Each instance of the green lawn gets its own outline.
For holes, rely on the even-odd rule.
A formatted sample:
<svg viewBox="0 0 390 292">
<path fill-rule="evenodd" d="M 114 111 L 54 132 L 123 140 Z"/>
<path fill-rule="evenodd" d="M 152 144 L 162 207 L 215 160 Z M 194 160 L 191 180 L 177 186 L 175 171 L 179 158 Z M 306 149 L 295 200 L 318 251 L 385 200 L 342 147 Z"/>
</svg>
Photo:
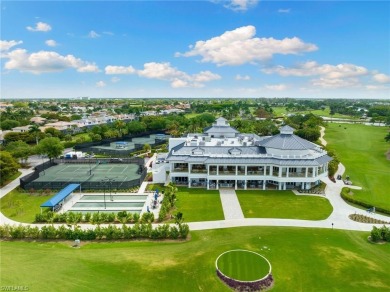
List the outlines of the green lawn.
<svg viewBox="0 0 390 292">
<path fill-rule="evenodd" d="M 377 207 L 382 207 L 390 210 L 390 161 L 386 159 L 385 153 L 389 150 L 389 144 L 383 140 L 389 128 L 383 127 L 368 126 L 356 124 L 334 124 L 332 123 L 327 126 L 324 139 L 327 141 L 330 148 L 335 150 L 340 160 L 346 168 L 345 175 L 349 175 L 354 185 L 362 186 L 363 190 L 359 191 L 353 189 L 354 198 L 373 205 Z"/>
<path fill-rule="evenodd" d="M 239 250 L 232 250 L 234 251 L 229 251 L 220 256 L 217 263 L 218 268 L 224 275 L 237 280 L 244 281 L 253 281 L 261 279 L 267 275 L 270 269 L 268 262 L 262 257 L 258 255 L 251 252 Z"/>
<path fill-rule="evenodd" d="M 330 109 L 331 108 L 327 107 L 323 110 L 315 110 L 299 111 L 295 111 L 287 112 L 286 108 L 284 107 L 272 107 L 273 111 L 276 116 L 280 116 L 290 114 L 307 114 L 311 113 L 320 116 L 336 118 L 351 119 L 359 120 L 359 118 L 354 117 L 337 113 L 333 115 L 330 115 Z"/>
<path fill-rule="evenodd" d="M 40 205 L 49 199 L 53 196 L 53 194 L 47 195 L 41 195 L 37 193 L 31 195 L 28 193 L 21 192 L 17 189 L 15 189 L 0 199 L 0 209 L 3 214 L 7 217 L 11 219 L 16 221 L 28 223 L 32 223 L 35 219 L 35 214 L 40 213 Z"/>
<path fill-rule="evenodd" d="M 179 188 L 179 190 L 176 195 L 177 195 L 177 203 L 176 201 L 177 210 L 174 212 L 182 212 L 185 222 L 208 221 L 219 220 L 223 220 L 224 216 L 222 207 L 220 199 L 219 191 L 215 190 L 198 189 L 190 188 Z"/>
<path fill-rule="evenodd" d="M 296 196 L 292 191 L 255 191 L 248 190 L 244 191 L 236 191 L 243 213 L 246 218 L 275 218 L 292 219 L 315 220 L 322 220 L 327 218 L 331 213 L 333 209 L 331 205 L 327 199 L 322 197 L 303 195 Z"/>
<path fill-rule="evenodd" d="M 368 233 L 325 229 L 268 227 L 245 227 L 191 232 L 191 240 L 184 242 L 147 242 L 137 241 L 131 242 L 89 243 L 77 249 L 69 247 L 73 242 L 63 243 L 27 242 L 7 241 L 1 242 L 0 282 L 2 286 L 27 286 L 30 291 L 181 291 L 231 291 L 217 278 L 215 270 L 215 261 L 220 254 L 228 250 L 241 248 L 251 250 L 264 255 L 270 261 L 275 282 L 273 291 L 388 291 L 390 287 L 390 244 L 382 245 L 374 245 L 367 242 Z"/>
</svg>

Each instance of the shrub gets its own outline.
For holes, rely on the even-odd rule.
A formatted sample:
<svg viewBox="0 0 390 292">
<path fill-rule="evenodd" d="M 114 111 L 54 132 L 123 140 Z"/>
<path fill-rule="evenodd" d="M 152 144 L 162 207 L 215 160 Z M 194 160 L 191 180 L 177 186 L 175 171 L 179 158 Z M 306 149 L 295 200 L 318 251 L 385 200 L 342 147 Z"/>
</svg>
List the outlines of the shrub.
<svg viewBox="0 0 390 292">
<path fill-rule="evenodd" d="M 377 241 L 381 240 L 381 233 L 380 229 L 374 226 L 371 232 L 371 240 L 374 242 L 379 242 Z"/>
<path fill-rule="evenodd" d="M 177 239 L 178 238 L 180 234 L 178 229 L 175 225 L 171 225 L 173 226 L 170 226 L 170 238 L 175 239 Z"/>
<path fill-rule="evenodd" d="M 139 221 L 140 215 L 138 213 L 134 213 L 133 216 L 133 217 L 132 219 L 133 223 L 138 223 Z"/>
</svg>

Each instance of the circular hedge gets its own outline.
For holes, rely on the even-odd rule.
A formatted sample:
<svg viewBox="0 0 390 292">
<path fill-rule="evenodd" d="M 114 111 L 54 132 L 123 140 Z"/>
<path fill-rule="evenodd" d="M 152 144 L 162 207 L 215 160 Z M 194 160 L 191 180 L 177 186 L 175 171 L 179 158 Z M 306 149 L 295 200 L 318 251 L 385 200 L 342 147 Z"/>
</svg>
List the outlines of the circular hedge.
<svg viewBox="0 0 390 292">
<path fill-rule="evenodd" d="M 271 265 L 265 257 L 255 252 L 246 250 L 231 250 L 221 254 L 216 261 L 216 268 L 218 277 L 227 285 L 237 291 L 258 291 L 270 288 L 273 284 L 273 278 L 271 272 Z"/>
</svg>

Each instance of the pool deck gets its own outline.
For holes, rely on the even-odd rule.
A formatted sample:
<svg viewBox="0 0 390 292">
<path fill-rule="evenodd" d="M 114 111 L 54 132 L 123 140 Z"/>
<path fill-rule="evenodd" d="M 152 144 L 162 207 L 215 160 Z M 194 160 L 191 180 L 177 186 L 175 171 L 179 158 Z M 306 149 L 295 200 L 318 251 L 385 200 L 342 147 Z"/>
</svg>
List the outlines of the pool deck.
<svg viewBox="0 0 390 292">
<path fill-rule="evenodd" d="M 141 215 L 147 211 L 147 207 L 149 206 L 149 211 L 154 213 L 155 218 L 158 218 L 159 213 L 161 205 L 160 203 L 157 204 L 157 208 L 153 209 L 152 207 L 154 199 L 154 192 L 150 191 L 146 191 L 147 182 L 143 182 L 139 189 L 137 193 L 126 192 L 116 193 L 114 197 L 127 196 L 138 196 L 142 195 L 146 196 L 146 201 L 143 207 L 101 207 L 76 207 L 72 208 L 75 204 L 80 202 L 87 203 L 100 203 L 104 202 L 104 197 L 103 193 L 93 192 L 84 193 L 82 192 L 77 192 L 73 193 L 72 197 L 64 204 L 59 212 L 64 213 L 69 211 L 76 212 L 108 211 L 117 212 L 121 211 L 136 212 L 140 212 Z M 116 199 L 115 202 L 120 203 L 134 202 L 135 203 L 143 202 L 145 201 L 138 198 L 133 200 L 127 199 Z M 102 199 L 96 200 L 82 200 L 81 198 L 86 195 L 91 197 L 92 195 L 102 197 Z M 106 193 L 106 202 L 111 202 L 109 193 Z M 161 193 L 158 198 L 158 202 L 162 202 L 163 196 Z"/>
</svg>

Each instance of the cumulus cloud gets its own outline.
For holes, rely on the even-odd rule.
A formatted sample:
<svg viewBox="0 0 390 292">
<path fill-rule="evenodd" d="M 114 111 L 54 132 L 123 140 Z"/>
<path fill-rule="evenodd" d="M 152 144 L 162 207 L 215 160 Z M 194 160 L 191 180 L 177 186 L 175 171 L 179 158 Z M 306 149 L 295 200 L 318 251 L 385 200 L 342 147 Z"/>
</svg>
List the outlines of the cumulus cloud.
<svg viewBox="0 0 390 292">
<path fill-rule="evenodd" d="M 383 85 L 367 85 L 364 87 L 368 90 L 382 90 L 386 89 L 386 90 L 389 88 Z"/>
<path fill-rule="evenodd" d="M 96 86 L 99 87 L 105 87 L 106 85 L 107 84 L 103 81 L 98 81 L 97 83 L 96 81 Z"/>
<path fill-rule="evenodd" d="M 205 41 L 197 41 L 194 46 L 190 46 L 190 51 L 183 53 L 176 53 L 175 56 L 182 57 L 202 56 L 201 62 L 212 62 L 219 66 L 228 65 L 241 65 L 247 63 L 254 63 L 258 61 L 265 61 L 271 59 L 274 54 L 299 54 L 303 52 L 310 52 L 318 49 L 316 45 L 304 42 L 296 37 L 279 40 L 272 38 L 259 38 L 255 37 L 256 32 L 256 28 L 250 25 L 238 28 L 231 31 L 227 31 L 221 35 Z"/>
<path fill-rule="evenodd" d="M 106 66 L 105 73 L 109 75 L 116 74 L 135 74 L 141 77 L 152 79 L 162 80 L 171 82 L 171 87 L 175 88 L 190 87 L 196 88 L 204 86 L 203 83 L 211 81 L 220 79 L 222 77 L 220 75 L 213 73 L 209 71 L 202 71 L 196 74 L 190 75 L 171 66 L 170 62 L 163 62 L 161 63 L 155 62 L 144 63 L 144 68 L 138 70 L 129 65 L 128 67 L 122 66 Z"/>
<path fill-rule="evenodd" d="M 236 80 L 250 80 L 251 79 L 249 75 L 246 75 L 242 76 L 239 74 L 238 73 L 235 77 Z"/>
<path fill-rule="evenodd" d="M 323 76 L 328 79 L 334 79 L 366 75 L 370 72 L 364 67 L 346 63 L 335 65 L 325 64 L 321 65 L 314 61 L 311 61 L 301 64 L 295 67 L 290 68 L 282 66 L 278 66 L 269 68 L 264 68 L 262 71 L 267 74 L 273 74 L 275 73 L 282 76 L 314 76 L 318 75 Z"/>
<path fill-rule="evenodd" d="M 222 1 L 225 2 L 224 7 L 230 9 L 234 11 L 245 11 L 252 7 L 256 6 L 259 1 L 260 0 L 230 0 L 226 1 Z"/>
<path fill-rule="evenodd" d="M 126 67 L 124 66 L 112 66 L 110 65 L 105 67 L 105 73 L 109 75 L 127 74 L 131 74 L 135 73 L 135 69 L 131 66 Z"/>
<path fill-rule="evenodd" d="M 155 79 L 166 80 L 171 82 L 171 87 L 175 88 L 186 87 L 202 87 L 204 82 L 220 79 L 220 76 L 209 71 L 203 71 L 197 74 L 190 75 L 171 66 L 169 62 L 160 63 L 154 62 L 144 64 L 144 70 L 138 70 L 137 74 L 142 77 Z"/>
<path fill-rule="evenodd" d="M 27 26 L 26 29 L 30 31 L 37 32 L 47 32 L 51 30 L 52 29 L 50 25 L 46 23 L 42 22 L 37 22 L 39 23 L 36 23 L 35 27 Z"/>
<path fill-rule="evenodd" d="M 385 74 L 380 73 L 373 75 L 373 79 L 377 82 L 382 83 L 390 83 L 390 76 Z"/>
<path fill-rule="evenodd" d="M 92 31 L 89 32 L 88 35 L 89 38 L 98 38 L 101 36 L 99 34 L 92 30 Z"/>
<path fill-rule="evenodd" d="M 45 43 L 46 45 L 52 47 L 56 47 L 57 46 L 57 42 L 54 40 L 46 40 Z"/>
<path fill-rule="evenodd" d="M 344 79 L 340 78 L 321 78 L 317 79 L 311 80 L 311 83 L 313 86 L 320 87 L 328 89 L 336 88 L 351 87 L 359 86 L 359 80 L 356 78 L 348 78 Z"/>
<path fill-rule="evenodd" d="M 10 41 L 0 40 L 0 51 L 3 52 L 7 51 L 13 47 L 23 43 L 23 41 L 18 41 L 12 40 Z"/>
<path fill-rule="evenodd" d="M 266 85 L 265 88 L 270 90 L 277 91 L 282 91 L 286 89 L 287 89 L 287 85 L 283 84 L 275 84 L 271 85 Z"/>
<path fill-rule="evenodd" d="M 70 68 L 73 68 L 80 72 L 98 72 L 98 67 L 94 64 L 84 61 L 71 55 L 64 56 L 52 51 L 41 51 L 34 53 L 29 53 L 24 49 L 17 49 L 8 53 L 6 57 L 9 59 L 4 66 L 5 69 L 14 70 L 18 70 L 22 72 L 28 72 L 36 74 L 52 72 L 60 72 Z"/>
</svg>

